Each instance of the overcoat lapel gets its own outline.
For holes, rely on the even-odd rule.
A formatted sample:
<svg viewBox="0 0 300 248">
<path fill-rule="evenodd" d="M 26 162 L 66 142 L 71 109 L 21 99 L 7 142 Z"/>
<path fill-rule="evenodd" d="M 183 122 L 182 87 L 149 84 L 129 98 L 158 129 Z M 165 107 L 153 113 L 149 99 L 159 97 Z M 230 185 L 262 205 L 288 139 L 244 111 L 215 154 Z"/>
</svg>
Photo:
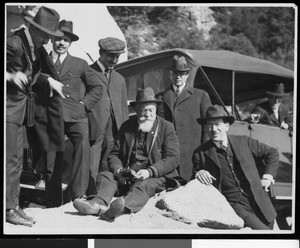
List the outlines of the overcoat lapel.
<svg viewBox="0 0 300 248">
<path fill-rule="evenodd" d="M 90 66 L 96 71 L 97 72 L 99 73 L 96 73 L 97 77 L 104 83 L 108 86 L 108 80 L 105 76 L 103 72 L 97 63 L 96 62 Z"/>
<path fill-rule="evenodd" d="M 135 135 L 138 131 L 138 122 L 136 121 L 134 121 L 132 129 L 130 129 L 130 131 L 125 132 L 125 137 L 128 149 L 128 153 L 127 154 L 128 158 L 127 159 L 127 163 L 129 162 L 129 158 L 132 152 L 133 147 L 135 142 Z"/>
<path fill-rule="evenodd" d="M 174 94 L 172 88 L 170 88 L 163 96 L 163 100 L 169 108 L 171 111 L 173 116 L 174 99 Z"/>
<path fill-rule="evenodd" d="M 59 74 L 61 79 L 65 78 L 67 76 L 68 78 L 68 74 L 67 73 L 72 66 L 73 66 L 72 62 L 72 58 L 69 53 L 68 53 L 64 61 L 63 60 L 63 64 L 61 70 Z"/>
<path fill-rule="evenodd" d="M 205 156 L 206 156 L 213 161 L 216 165 L 217 166 L 220 168 L 220 164 L 218 159 L 217 156 L 216 152 L 215 147 L 212 141 L 210 139 L 209 147 L 208 149 L 204 151 Z"/>
<path fill-rule="evenodd" d="M 241 145 L 240 143 L 236 138 L 232 136 L 228 136 L 228 141 L 230 146 L 231 145 L 232 150 L 238 162 L 242 165 L 241 160 L 241 155 L 242 153 L 240 147 L 241 149 Z"/>
<path fill-rule="evenodd" d="M 192 95 L 193 91 L 192 89 L 183 89 L 183 91 L 179 95 L 177 99 L 176 105 L 178 105 L 182 102 L 184 101 Z"/>
<path fill-rule="evenodd" d="M 147 134 L 147 139 L 146 146 L 147 154 L 149 154 L 150 150 L 152 144 L 156 129 L 158 124 L 158 120 L 156 119 L 151 131 Z"/>
</svg>

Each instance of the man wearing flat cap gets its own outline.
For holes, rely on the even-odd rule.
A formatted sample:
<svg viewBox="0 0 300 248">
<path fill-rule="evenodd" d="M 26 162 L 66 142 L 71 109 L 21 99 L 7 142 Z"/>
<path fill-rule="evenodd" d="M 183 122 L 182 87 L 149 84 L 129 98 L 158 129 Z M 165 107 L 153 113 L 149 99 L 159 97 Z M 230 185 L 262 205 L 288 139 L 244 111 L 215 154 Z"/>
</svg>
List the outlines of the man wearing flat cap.
<svg viewBox="0 0 300 248">
<path fill-rule="evenodd" d="M 244 221 L 244 226 L 256 230 L 268 230 L 273 228 L 274 221 L 276 213 L 268 193 L 270 185 L 274 182 L 279 162 L 279 155 L 276 149 L 260 142 L 247 136 L 242 136 L 228 135 L 227 133 L 231 125 L 235 120 L 234 116 L 228 115 L 222 106 L 215 105 L 208 108 L 206 117 L 198 119 L 199 124 L 204 124 L 208 130 L 210 140 L 204 143 L 195 150 L 193 156 L 194 171 L 197 179 L 202 183 L 208 185 L 212 185 L 218 189 L 225 197 L 235 211 Z"/>
<path fill-rule="evenodd" d="M 102 95 L 102 88 L 94 70 L 90 68 L 87 62 L 81 58 L 75 57 L 69 54 L 68 50 L 73 42 L 79 39 L 77 35 L 73 33 L 73 21 L 62 20 L 59 24 L 59 30 L 63 32 L 64 37 L 55 37 L 52 39 L 53 49 L 50 54 L 54 65 L 57 76 L 63 85 L 63 93 L 65 97 L 63 100 L 63 108 L 64 128 L 65 134 L 70 140 L 73 146 L 73 159 L 70 171 L 68 187 L 72 201 L 79 197 L 84 197 L 87 189 L 89 180 L 90 157 L 89 131 L 87 113 L 100 99 Z M 52 153 L 52 168 L 47 168 L 46 181 L 52 189 L 46 196 L 48 206 L 55 206 L 59 205 L 59 187 L 61 187 L 61 171 L 56 173 L 59 178 L 52 178 L 53 168 L 57 169 L 61 168 L 62 154 L 58 154 Z"/>
<path fill-rule="evenodd" d="M 97 179 L 97 189 L 93 198 L 74 201 L 74 206 L 81 214 L 91 214 L 100 215 L 100 219 L 107 221 L 112 221 L 117 217 L 123 214 L 135 213 L 142 209 L 149 199 L 151 197 L 167 188 L 175 188 L 181 185 L 175 180 L 178 175 L 176 170 L 179 160 L 179 145 L 173 124 L 156 115 L 157 104 L 162 102 L 155 99 L 153 88 L 147 88 L 138 90 L 136 100 L 130 103 L 137 113 L 135 117 L 124 122 L 121 127 L 119 133 L 119 141 L 118 145 L 111 153 L 109 157 L 109 171 L 99 173 Z M 119 197 L 110 203 L 114 195 Z"/>
<path fill-rule="evenodd" d="M 172 85 L 171 84 L 169 89 L 157 94 L 157 98 L 162 100 L 164 102 L 158 108 L 158 115 L 173 123 L 177 134 L 180 146 L 180 164 L 178 168 L 179 175 L 186 180 L 190 181 L 192 177 L 193 167 L 191 157 L 192 159 L 193 150 L 201 144 L 208 137 L 203 128 L 198 126 L 197 119 L 206 115 L 207 108 L 211 105 L 210 96 L 203 90 L 194 88 L 188 85 L 188 81 L 187 81 L 191 67 L 190 69 L 184 56 L 179 56 L 175 55 L 172 59 L 171 66 L 166 68 L 170 71 Z"/>
<path fill-rule="evenodd" d="M 63 151 L 64 147 L 64 142 L 62 112 L 62 106 L 61 101 L 64 96 L 62 92 L 62 84 L 52 77 L 50 69 L 50 58 L 42 45 L 49 43 L 48 42 L 51 37 L 59 37 L 64 36 L 62 32 L 58 30 L 59 19 L 59 15 L 55 10 L 41 6 L 34 18 L 26 16 L 25 19 L 29 22 L 29 27 L 18 30 L 11 36 L 7 40 L 6 81 L 6 192 L 6 221 L 13 224 L 32 226 L 35 221 L 34 219 L 26 215 L 19 205 L 20 184 L 19 184 L 22 171 L 23 159 L 24 125 L 26 125 L 30 147 L 35 147 L 44 152 L 51 150 L 56 151 Z"/>
<path fill-rule="evenodd" d="M 99 102 L 94 106 L 88 114 L 90 129 L 90 139 L 92 147 L 91 158 L 91 169 L 90 188 L 92 192 L 95 190 L 95 183 L 98 172 L 108 170 L 108 166 L 107 161 L 109 154 L 117 139 L 119 128 L 124 121 L 128 119 L 127 93 L 125 79 L 113 69 L 118 62 L 120 54 L 125 53 L 125 43 L 117 38 L 110 37 L 99 40 L 98 44 L 100 48 L 99 51 L 100 56 L 98 60 L 90 66 L 95 70 L 99 82 L 103 88 L 103 95 Z"/>
<path fill-rule="evenodd" d="M 250 116 L 250 122 L 255 123 L 262 123 L 273 126 L 277 126 L 286 129 L 293 129 L 293 119 L 289 112 L 289 107 L 285 104 L 282 103 L 282 98 L 290 95 L 284 92 L 284 83 L 275 83 L 270 91 L 266 91 L 267 97 L 268 97 L 268 101 L 262 103 L 256 106 L 252 112 Z"/>
</svg>

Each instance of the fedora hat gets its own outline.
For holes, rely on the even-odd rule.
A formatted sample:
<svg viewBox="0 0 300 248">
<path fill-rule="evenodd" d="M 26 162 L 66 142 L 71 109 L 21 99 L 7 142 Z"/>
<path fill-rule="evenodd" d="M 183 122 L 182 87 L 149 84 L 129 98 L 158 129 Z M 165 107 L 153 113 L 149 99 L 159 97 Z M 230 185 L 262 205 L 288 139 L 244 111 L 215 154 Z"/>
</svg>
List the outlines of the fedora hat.
<svg viewBox="0 0 300 248">
<path fill-rule="evenodd" d="M 230 124 L 230 125 L 235 122 L 235 117 L 231 115 L 228 115 L 222 106 L 218 105 L 214 105 L 209 107 L 208 107 L 207 111 L 206 116 L 205 118 L 198 118 L 197 121 L 200 124 L 204 124 L 208 121 L 206 120 L 212 119 L 223 118 L 225 122 L 229 122 Z"/>
<path fill-rule="evenodd" d="M 266 91 L 267 96 L 268 95 L 281 97 L 286 96 L 290 95 L 289 94 L 284 92 L 284 84 L 282 83 L 277 83 L 273 85 L 273 87 L 272 91 Z"/>
<path fill-rule="evenodd" d="M 163 101 L 155 99 L 155 95 L 153 89 L 150 87 L 148 87 L 144 89 L 138 89 L 136 99 L 135 101 L 130 102 L 130 106 L 134 107 L 136 104 L 141 103 L 147 103 L 154 102 L 158 104 L 159 104 Z"/>
<path fill-rule="evenodd" d="M 73 33 L 73 23 L 74 22 L 70 21 L 63 20 L 59 22 L 59 30 L 60 30 L 65 34 L 69 35 L 71 37 L 72 41 L 76 41 L 80 38 L 78 36 Z"/>
<path fill-rule="evenodd" d="M 170 67 L 166 67 L 167 69 L 181 72 L 188 71 L 192 70 L 190 69 L 192 68 L 187 67 L 187 62 L 184 56 L 178 57 L 180 56 L 174 55 L 173 59 L 172 57 L 171 65 Z"/>
<path fill-rule="evenodd" d="M 59 30 L 58 29 L 59 21 L 60 17 L 58 13 L 53 9 L 42 6 L 43 7 L 40 7 L 38 11 L 34 17 L 25 16 L 25 19 L 33 25 L 44 32 L 52 36 L 57 37 L 62 37 L 63 33 Z"/>
</svg>

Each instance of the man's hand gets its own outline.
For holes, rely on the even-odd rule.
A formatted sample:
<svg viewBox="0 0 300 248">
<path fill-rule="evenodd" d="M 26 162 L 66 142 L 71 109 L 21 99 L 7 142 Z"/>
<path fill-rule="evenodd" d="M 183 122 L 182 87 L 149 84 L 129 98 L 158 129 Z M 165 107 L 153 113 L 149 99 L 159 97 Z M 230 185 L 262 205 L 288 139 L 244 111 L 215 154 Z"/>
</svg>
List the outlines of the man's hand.
<svg viewBox="0 0 300 248">
<path fill-rule="evenodd" d="M 281 128 L 286 129 L 290 128 L 289 127 L 289 125 L 283 121 L 282 120 L 281 127 Z"/>
<path fill-rule="evenodd" d="M 266 193 L 267 192 L 269 191 L 269 188 L 272 182 L 271 180 L 264 178 L 260 180 L 262 181 L 261 182 L 262 186 Z"/>
<path fill-rule="evenodd" d="M 150 177 L 150 172 L 148 170 L 144 169 L 140 170 L 132 175 L 136 176 L 135 177 L 135 178 L 140 179 L 146 179 Z"/>
<path fill-rule="evenodd" d="M 196 177 L 200 182 L 209 186 L 210 185 L 217 179 L 211 175 L 208 171 L 204 170 L 199 170 L 201 171 L 197 172 Z"/>
<path fill-rule="evenodd" d="M 22 73 L 24 72 L 19 71 L 15 73 L 6 72 L 6 80 L 12 82 L 18 86 L 20 88 L 24 90 L 27 84 L 28 84 L 28 80 L 26 74 Z"/>
<path fill-rule="evenodd" d="M 50 97 L 54 96 L 53 95 L 53 90 L 55 90 L 62 98 L 66 98 L 65 97 L 62 92 L 63 84 L 56 80 L 51 77 L 49 77 L 48 80 L 50 87 Z"/>
<path fill-rule="evenodd" d="M 126 185 L 127 183 L 123 176 L 123 168 L 119 168 L 116 172 L 115 174 L 119 183 L 123 185 Z"/>
<path fill-rule="evenodd" d="M 250 117 L 250 121 L 251 123 L 255 123 L 255 124 L 259 122 L 260 118 L 260 115 L 258 114 L 251 114 Z"/>
</svg>

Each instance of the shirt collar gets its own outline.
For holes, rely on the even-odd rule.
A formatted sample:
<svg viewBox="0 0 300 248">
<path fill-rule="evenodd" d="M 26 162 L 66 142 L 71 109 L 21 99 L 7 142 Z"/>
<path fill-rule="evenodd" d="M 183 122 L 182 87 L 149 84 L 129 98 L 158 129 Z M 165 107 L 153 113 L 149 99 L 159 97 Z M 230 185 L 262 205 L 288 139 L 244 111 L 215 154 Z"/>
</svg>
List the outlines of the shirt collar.
<svg viewBox="0 0 300 248">
<path fill-rule="evenodd" d="M 103 72 L 107 69 L 106 68 L 99 60 L 98 58 L 97 63 L 98 65 Z"/>
<path fill-rule="evenodd" d="M 53 50 L 52 49 L 51 55 L 54 62 L 56 61 L 59 55 L 59 54 L 58 54 Z M 63 54 L 60 54 L 60 61 L 62 64 L 63 62 L 67 56 L 68 53 L 67 52 Z"/>
<path fill-rule="evenodd" d="M 179 91 L 180 94 L 186 85 L 186 83 L 184 83 L 184 84 L 178 87 Z M 174 92 L 176 92 L 177 87 L 173 84 L 172 87 L 173 85 Z"/>
</svg>

